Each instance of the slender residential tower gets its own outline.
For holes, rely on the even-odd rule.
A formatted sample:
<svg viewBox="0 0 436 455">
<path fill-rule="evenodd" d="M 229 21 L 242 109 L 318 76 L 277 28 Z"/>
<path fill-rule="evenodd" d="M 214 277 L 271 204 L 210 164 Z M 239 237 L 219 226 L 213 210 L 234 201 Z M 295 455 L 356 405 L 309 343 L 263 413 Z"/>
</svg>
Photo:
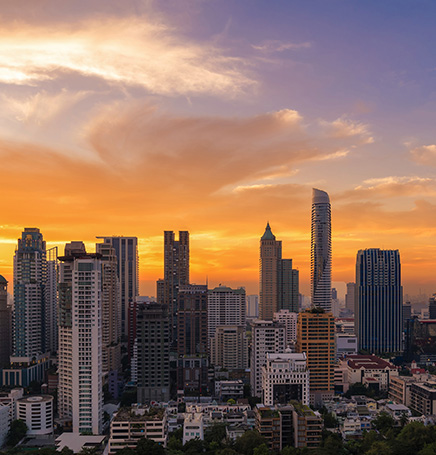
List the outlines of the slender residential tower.
<svg viewBox="0 0 436 455">
<path fill-rule="evenodd" d="M 329 312 L 331 311 L 331 209 L 330 200 L 328 194 L 321 190 L 313 188 L 312 205 L 311 232 L 311 289 L 312 305 L 316 307 L 320 307 Z"/>
</svg>

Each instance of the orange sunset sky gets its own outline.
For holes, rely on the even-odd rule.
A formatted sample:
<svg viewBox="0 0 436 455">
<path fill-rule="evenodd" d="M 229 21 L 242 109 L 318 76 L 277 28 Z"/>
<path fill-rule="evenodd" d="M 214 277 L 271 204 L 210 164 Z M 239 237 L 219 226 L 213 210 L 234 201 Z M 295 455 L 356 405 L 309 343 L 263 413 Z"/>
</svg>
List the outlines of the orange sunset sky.
<svg viewBox="0 0 436 455">
<path fill-rule="evenodd" d="M 399 1 L 394 14 L 379 2 L 326 2 L 198 0 L 128 1 L 96 0 L 85 1 L 22 0 L 2 3 L 0 22 L 0 137 L 2 213 L 0 231 L 0 273 L 12 282 L 14 249 L 23 227 L 39 227 L 49 247 L 81 239 L 92 252 L 97 235 L 122 235 L 139 237 L 140 293 L 155 296 L 155 280 L 163 276 L 163 230 L 188 230 L 191 235 L 191 282 L 245 286 L 248 293 L 258 293 L 259 240 L 268 220 L 276 237 L 283 241 L 283 257 L 292 258 L 300 272 L 301 292 L 309 295 L 311 188 L 316 187 L 329 192 L 332 204 L 333 282 L 353 282 L 356 251 L 366 248 L 400 249 L 405 294 L 436 293 L 436 106 L 434 46 L 436 32 L 430 19 L 436 12 L 434 2 L 416 2 L 414 10 Z"/>
</svg>

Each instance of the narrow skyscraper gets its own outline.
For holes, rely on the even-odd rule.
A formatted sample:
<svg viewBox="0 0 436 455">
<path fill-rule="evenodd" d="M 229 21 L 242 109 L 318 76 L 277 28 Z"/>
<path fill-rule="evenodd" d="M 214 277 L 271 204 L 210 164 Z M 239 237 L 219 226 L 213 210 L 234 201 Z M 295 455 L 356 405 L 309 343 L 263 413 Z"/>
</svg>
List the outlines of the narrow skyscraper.
<svg viewBox="0 0 436 455">
<path fill-rule="evenodd" d="M 355 324 L 360 349 L 373 353 L 398 352 L 402 350 L 402 318 L 403 290 L 401 284 L 401 268 L 399 250 L 366 249 L 358 251 L 356 263 L 356 301 Z"/>
<path fill-rule="evenodd" d="M 112 236 L 109 237 L 101 236 L 97 239 L 103 239 L 104 243 L 109 244 L 115 249 L 115 253 L 117 258 L 118 276 L 120 282 L 121 298 L 121 329 L 123 337 L 128 337 L 129 330 L 128 323 L 129 304 L 134 301 L 139 294 L 138 265 L 138 241 L 137 237 Z"/>
<path fill-rule="evenodd" d="M 292 269 L 292 259 L 282 259 L 282 242 L 278 240 L 272 232 L 268 222 L 265 231 L 260 240 L 259 301 L 259 318 L 262 320 L 272 320 L 274 313 L 284 309 L 294 312 L 298 312 L 298 295 L 299 291 L 298 280 L 298 270 Z"/>
<path fill-rule="evenodd" d="M 4 367 L 8 367 L 10 363 L 11 347 L 11 310 L 7 304 L 7 289 L 8 281 L 0 274 L 0 368 Z"/>
<path fill-rule="evenodd" d="M 331 311 L 331 264 L 332 260 L 331 241 L 331 209 L 330 200 L 328 194 L 324 191 L 313 188 L 312 205 L 311 232 L 311 291 L 312 305 L 316 307 L 320 307 L 327 311 Z"/>
</svg>

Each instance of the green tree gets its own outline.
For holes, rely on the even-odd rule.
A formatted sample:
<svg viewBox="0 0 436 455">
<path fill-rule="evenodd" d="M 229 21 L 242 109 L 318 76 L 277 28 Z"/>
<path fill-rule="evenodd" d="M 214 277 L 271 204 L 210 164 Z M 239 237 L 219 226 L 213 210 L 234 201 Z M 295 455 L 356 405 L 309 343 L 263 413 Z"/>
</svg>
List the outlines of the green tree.
<svg viewBox="0 0 436 455">
<path fill-rule="evenodd" d="M 226 424 L 222 423 L 215 423 L 206 429 L 204 435 L 204 439 L 207 445 L 209 445 L 213 442 L 217 443 L 219 448 L 221 448 L 224 440 L 226 439 Z"/>
<path fill-rule="evenodd" d="M 436 441 L 434 426 L 426 426 L 420 422 L 411 422 L 402 429 L 395 441 L 395 452 L 399 455 L 407 455 L 418 452 L 424 448 L 428 444 L 430 444 Z"/>
<path fill-rule="evenodd" d="M 128 407 L 137 402 L 137 392 L 136 388 L 132 389 L 129 389 L 124 391 L 121 397 L 120 404 L 121 407 Z"/>
<path fill-rule="evenodd" d="M 246 431 L 242 436 L 238 438 L 235 444 L 235 450 L 239 453 L 245 455 L 254 455 L 254 449 L 262 444 L 266 443 L 265 438 L 261 436 L 259 432 L 255 430 Z"/>
<path fill-rule="evenodd" d="M 65 446 L 64 446 L 61 451 L 60 450 L 61 455 L 74 455 L 73 449 L 72 451 L 69 447 Z"/>
<path fill-rule="evenodd" d="M 290 446 L 287 446 L 283 448 L 281 452 L 281 455 L 297 455 L 298 453 L 298 449 L 294 447 Z"/>
<path fill-rule="evenodd" d="M 226 448 L 219 450 L 216 453 L 216 455 L 240 455 L 235 450 L 229 447 L 226 447 Z"/>
<path fill-rule="evenodd" d="M 436 455 L 436 442 L 433 442 L 433 443 L 425 445 L 423 449 L 419 451 L 417 455 Z"/>
<path fill-rule="evenodd" d="M 265 443 L 261 445 L 260 446 L 255 448 L 253 454 L 256 455 L 269 455 L 270 453 L 268 446 Z"/>
<path fill-rule="evenodd" d="M 332 433 L 330 433 L 325 440 L 323 444 L 324 452 L 327 455 L 338 455 L 344 453 L 344 448 L 342 440 L 340 436 L 336 434 Z"/>
<path fill-rule="evenodd" d="M 173 435 L 171 435 L 168 442 L 167 447 L 169 450 L 174 451 L 179 451 L 183 450 L 183 446 L 182 439 L 180 439 L 177 437 Z"/>
<path fill-rule="evenodd" d="M 25 422 L 21 420 L 15 420 L 11 422 L 10 428 L 7 437 L 7 445 L 10 446 L 14 446 L 18 444 L 26 435 L 28 430 L 28 428 Z"/>
<path fill-rule="evenodd" d="M 395 421 L 393 417 L 391 416 L 386 412 L 381 412 L 372 422 L 372 426 L 381 433 L 385 435 L 388 431 L 394 427 L 396 422 Z"/>
<path fill-rule="evenodd" d="M 126 447 L 122 449 L 118 451 L 117 450 L 117 455 L 137 455 L 137 452 L 133 449 L 129 447 Z"/>
<path fill-rule="evenodd" d="M 382 455 L 380 454 L 387 455 L 392 455 L 393 453 L 392 449 L 386 441 L 375 441 L 371 446 L 369 450 L 365 452 L 365 455 Z"/>
<path fill-rule="evenodd" d="M 324 426 L 327 428 L 335 428 L 338 426 L 338 422 L 336 418 L 332 413 L 328 412 L 326 412 L 326 413 L 322 415 L 324 420 Z"/>
<path fill-rule="evenodd" d="M 137 455 L 165 455 L 165 450 L 162 445 L 150 439 L 142 438 L 138 441 L 136 448 L 136 451 Z"/>
<path fill-rule="evenodd" d="M 205 446 L 203 441 L 197 438 L 187 441 L 186 443 L 183 447 L 183 450 L 185 454 L 192 455 L 196 455 L 201 454 L 205 449 L 204 445 Z"/>
</svg>

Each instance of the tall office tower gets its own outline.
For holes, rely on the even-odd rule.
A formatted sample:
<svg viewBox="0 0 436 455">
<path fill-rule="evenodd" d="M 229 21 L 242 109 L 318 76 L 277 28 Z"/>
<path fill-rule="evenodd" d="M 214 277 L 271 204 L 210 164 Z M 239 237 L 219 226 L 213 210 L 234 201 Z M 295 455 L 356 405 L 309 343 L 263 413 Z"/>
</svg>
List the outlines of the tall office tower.
<svg viewBox="0 0 436 455">
<path fill-rule="evenodd" d="M 209 340 L 213 338 L 217 327 L 222 326 L 242 326 L 245 331 L 246 319 L 246 296 L 244 288 L 234 289 L 224 286 L 220 286 L 208 291 L 208 306 L 207 310 L 208 314 L 208 334 Z"/>
<path fill-rule="evenodd" d="M 296 312 L 298 311 L 298 295 L 299 291 L 298 282 L 298 270 L 292 269 L 292 259 L 282 259 L 282 242 L 277 240 L 270 227 L 268 222 L 266 228 L 260 242 L 260 262 L 259 297 L 259 316 L 261 320 L 272 320 L 273 314 L 281 309 L 286 309 Z"/>
<path fill-rule="evenodd" d="M 118 263 L 115 249 L 108 243 L 96 244 L 96 253 L 101 254 L 102 276 L 101 274 L 102 290 L 101 294 L 102 304 L 102 363 L 103 372 L 118 371 L 121 367 L 121 303 L 120 284 L 117 271 L 118 269 Z"/>
<path fill-rule="evenodd" d="M 167 305 L 170 319 L 170 337 L 172 345 L 172 350 L 176 350 L 177 336 L 177 309 L 179 287 L 189 285 L 189 231 L 179 231 L 179 240 L 175 241 L 175 235 L 173 231 L 164 231 L 164 279 L 157 282 L 157 290 L 158 302 Z"/>
<path fill-rule="evenodd" d="M 60 257 L 59 290 L 59 384 L 58 389 L 59 411 L 60 418 L 64 421 L 72 421 L 73 433 L 86 433 L 101 434 L 103 413 L 102 370 L 102 266 L 101 253 L 87 253 L 83 242 L 71 242 L 65 246 L 65 255 Z"/>
<path fill-rule="evenodd" d="M 9 366 L 10 361 L 11 349 L 11 310 L 7 304 L 7 286 L 8 282 L 4 277 L 0 275 L 0 368 Z"/>
<path fill-rule="evenodd" d="M 291 346 L 296 342 L 297 336 L 297 325 L 298 313 L 292 312 L 288 310 L 281 310 L 274 314 L 274 320 L 279 322 L 285 326 L 285 336 L 286 346 Z"/>
<path fill-rule="evenodd" d="M 327 193 L 318 189 L 313 189 L 312 204 L 311 233 L 311 289 L 312 305 L 316 307 L 320 307 L 327 311 L 331 311 L 331 263 L 332 259 L 331 242 L 331 209 L 329 197 Z"/>
<path fill-rule="evenodd" d="M 330 398 L 334 393 L 334 372 L 336 356 L 335 341 L 335 327 L 334 318 L 331 313 L 325 313 L 323 309 L 315 307 L 315 308 L 299 313 L 297 325 L 297 340 L 296 351 L 300 353 L 305 352 L 307 357 L 307 363 L 310 374 L 310 399 L 312 404 L 318 404 L 325 400 Z"/>
<path fill-rule="evenodd" d="M 436 319 L 436 294 L 433 294 L 429 299 L 429 303 L 428 307 L 429 313 L 429 319 Z"/>
<path fill-rule="evenodd" d="M 14 302 L 13 325 L 13 354 L 12 363 L 31 363 L 33 358 L 38 358 L 46 353 L 46 320 L 47 304 L 46 293 L 47 275 L 46 244 L 38 228 L 25 228 L 21 239 L 18 240 L 18 247 L 15 252 L 14 261 Z"/>
<path fill-rule="evenodd" d="M 58 349 L 58 317 L 57 313 L 58 307 L 58 289 L 57 291 L 59 267 L 58 254 L 58 247 L 54 247 L 47 250 L 47 272 L 46 295 L 47 308 L 46 317 L 46 331 L 45 329 L 47 351 L 56 352 Z"/>
<path fill-rule="evenodd" d="M 137 237 L 112 236 L 110 237 L 101 236 L 97 239 L 103 239 L 104 243 L 110 244 L 115 250 L 118 270 L 117 271 L 120 284 L 121 298 L 121 334 L 124 338 L 128 336 L 128 319 L 129 303 L 135 300 L 139 293 L 139 273 L 138 269 L 139 265 L 138 256 L 138 241 Z"/>
<path fill-rule="evenodd" d="M 178 288 L 177 341 L 177 351 L 179 359 L 178 372 L 178 385 L 179 389 L 184 389 L 203 390 L 207 385 L 207 369 L 208 365 L 207 358 L 208 337 L 207 322 L 207 285 L 185 285 Z"/>
<path fill-rule="evenodd" d="M 257 295 L 247 295 L 246 298 L 246 314 L 247 318 L 258 318 L 259 314 L 259 296 Z"/>
<path fill-rule="evenodd" d="M 151 401 L 166 402 L 170 400 L 170 375 L 169 352 L 169 325 L 168 314 L 166 306 L 155 303 L 150 303 L 144 304 L 138 304 L 136 337 L 137 347 L 137 398 L 139 403 L 150 403 Z"/>
<path fill-rule="evenodd" d="M 252 343 L 250 369 L 251 396 L 262 397 L 262 368 L 266 363 L 266 353 L 283 353 L 286 347 L 285 340 L 285 326 L 275 321 L 268 321 L 256 320 L 251 323 L 252 331 Z"/>
<path fill-rule="evenodd" d="M 228 370 L 245 370 L 248 366 L 248 343 L 246 335 L 246 330 L 245 326 L 221 326 L 217 327 L 213 338 L 210 338 L 211 342 L 211 361 L 213 365 L 221 367 Z"/>
<path fill-rule="evenodd" d="M 354 313 L 355 309 L 355 288 L 356 284 L 353 282 L 349 282 L 351 283 L 347 283 L 347 290 L 345 300 L 345 305 L 348 310 Z"/>
<path fill-rule="evenodd" d="M 383 250 L 375 248 L 375 249 L 358 250 L 356 264 L 356 302 L 355 323 L 360 349 L 373 353 L 392 352 L 398 352 L 402 350 L 402 330 L 403 322 L 402 317 L 403 289 L 401 285 L 401 268 L 399 250 Z"/>
</svg>

